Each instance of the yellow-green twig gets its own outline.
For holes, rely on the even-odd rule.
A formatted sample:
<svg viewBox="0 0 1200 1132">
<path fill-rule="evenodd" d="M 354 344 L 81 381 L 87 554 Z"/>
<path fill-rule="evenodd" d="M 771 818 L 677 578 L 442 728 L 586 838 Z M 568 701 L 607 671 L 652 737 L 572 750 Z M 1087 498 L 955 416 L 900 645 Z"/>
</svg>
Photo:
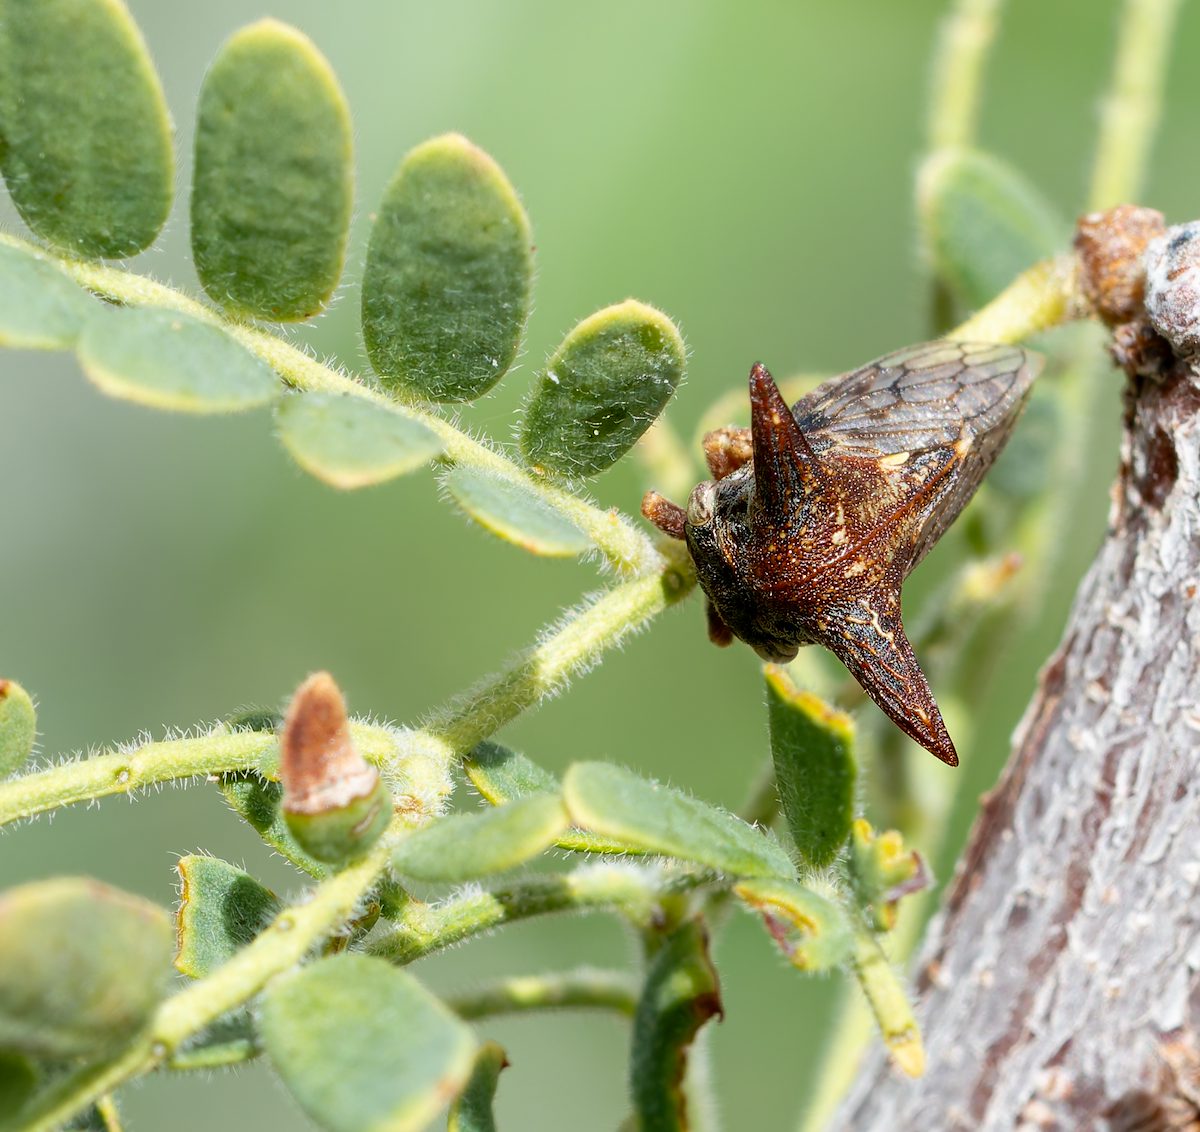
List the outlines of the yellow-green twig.
<svg viewBox="0 0 1200 1132">
<path fill-rule="evenodd" d="M 1180 0 L 1126 0 L 1117 33 L 1117 50 L 1110 88 L 1102 103 L 1100 128 L 1088 198 L 1088 209 L 1103 209 L 1134 201 L 1143 189 L 1151 149 L 1161 111 L 1163 87 Z"/>
<path fill-rule="evenodd" d="M 117 794 L 127 794 L 158 783 L 206 775 L 255 769 L 274 745 L 274 735 L 255 732 L 222 732 L 193 738 L 150 743 L 66 762 L 0 783 L 0 825 L 64 806 Z"/>
<path fill-rule="evenodd" d="M 977 127 L 983 73 L 989 51 L 994 39 L 1003 0 L 959 0 L 944 21 L 933 69 L 929 122 L 929 149 L 934 152 L 942 148 L 966 146 L 973 143 Z"/>
</svg>

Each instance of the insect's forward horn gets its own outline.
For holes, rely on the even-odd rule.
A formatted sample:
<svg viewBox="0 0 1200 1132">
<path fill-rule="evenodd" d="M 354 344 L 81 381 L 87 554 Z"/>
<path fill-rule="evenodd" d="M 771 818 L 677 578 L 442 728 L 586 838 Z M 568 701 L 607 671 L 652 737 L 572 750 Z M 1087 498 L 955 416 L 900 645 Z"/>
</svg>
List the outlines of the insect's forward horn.
<svg viewBox="0 0 1200 1132">
<path fill-rule="evenodd" d="M 802 497 L 820 486 L 822 475 L 816 458 L 770 373 L 761 363 L 756 363 L 750 370 L 749 385 L 755 487 L 754 504 L 756 513 L 776 518 L 789 516 Z"/>
</svg>

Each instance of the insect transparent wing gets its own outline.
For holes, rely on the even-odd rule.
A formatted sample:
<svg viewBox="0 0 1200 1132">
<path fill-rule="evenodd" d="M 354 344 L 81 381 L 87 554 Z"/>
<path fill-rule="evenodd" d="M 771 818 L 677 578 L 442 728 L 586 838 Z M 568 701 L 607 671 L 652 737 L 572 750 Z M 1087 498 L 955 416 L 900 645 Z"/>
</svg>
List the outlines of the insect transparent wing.
<svg viewBox="0 0 1200 1132">
<path fill-rule="evenodd" d="M 899 350 L 818 388 L 793 406 L 793 412 L 813 449 L 820 454 L 878 457 L 951 446 L 965 436 L 972 439 L 1008 428 L 1040 368 L 1040 357 L 1015 346 L 937 341 Z"/>
</svg>

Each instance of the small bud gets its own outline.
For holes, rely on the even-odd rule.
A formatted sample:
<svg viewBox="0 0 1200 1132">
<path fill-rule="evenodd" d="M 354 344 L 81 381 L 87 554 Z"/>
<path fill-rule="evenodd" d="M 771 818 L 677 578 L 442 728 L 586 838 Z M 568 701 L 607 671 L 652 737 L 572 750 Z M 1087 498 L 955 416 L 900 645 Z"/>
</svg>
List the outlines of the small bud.
<svg viewBox="0 0 1200 1132">
<path fill-rule="evenodd" d="M 16 773 L 21 769 L 33 753 L 36 736 L 36 712 L 31 697 L 20 685 L 13 681 L 0 678 L 0 778 Z"/>
<path fill-rule="evenodd" d="M 289 829 L 302 848 L 317 860 L 338 864 L 363 853 L 380 837 L 390 821 L 392 810 L 390 795 L 376 768 L 365 761 L 352 743 L 343 696 L 330 674 L 321 671 L 309 677 L 298 689 L 289 708 L 281 736 L 281 777 L 284 789 L 282 808 Z"/>
<path fill-rule="evenodd" d="M 1080 261 L 1080 282 L 1087 299 L 1108 326 L 1132 321 L 1141 311 L 1145 278 L 1142 257 L 1149 243 L 1164 231 L 1164 218 L 1158 211 L 1131 205 L 1122 205 L 1109 210 L 1085 215 L 1077 223 L 1075 242 Z"/>
<path fill-rule="evenodd" d="M 907 849 L 900 833 L 893 830 L 878 834 L 866 820 L 859 818 L 853 824 L 850 840 L 850 865 L 856 891 L 862 904 L 872 911 L 875 931 L 889 931 L 895 926 L 897 901 L 903 896 L 923 889 L 929 885 L 930 877 L 922 857 L 915 851 Z"/>
</svg>

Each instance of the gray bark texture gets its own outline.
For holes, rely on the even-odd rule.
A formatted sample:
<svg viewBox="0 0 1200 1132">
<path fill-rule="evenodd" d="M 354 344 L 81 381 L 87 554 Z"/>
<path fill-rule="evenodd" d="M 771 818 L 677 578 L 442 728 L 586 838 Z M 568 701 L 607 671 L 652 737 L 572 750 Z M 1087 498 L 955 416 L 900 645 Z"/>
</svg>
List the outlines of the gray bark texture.
<svg viewBox="0 0 1200 1132">
<path fill-rule="evenodd" d="M 985 799 L 965 854 L 919 957 L 915 990 L 929 1063 L 924 1078 L 912 1082 L 896 1075 L 876 1049 L 831 1127 L 858 1132 L 985 1130 L 1110 1130 L 1124 1132 L 1200 1128 L 1200 1075 L 1193 1036 L 1200 1025 L 1200 461 L 1200 380 L 1189 366 L 1177 363 L 1160 376 L 1134 377 L 1129 389 L 1122 463 L 1106 541 L 1078 592 L 1063 643 L 1043 671 L 1001 782 Z"/>
</svg>

